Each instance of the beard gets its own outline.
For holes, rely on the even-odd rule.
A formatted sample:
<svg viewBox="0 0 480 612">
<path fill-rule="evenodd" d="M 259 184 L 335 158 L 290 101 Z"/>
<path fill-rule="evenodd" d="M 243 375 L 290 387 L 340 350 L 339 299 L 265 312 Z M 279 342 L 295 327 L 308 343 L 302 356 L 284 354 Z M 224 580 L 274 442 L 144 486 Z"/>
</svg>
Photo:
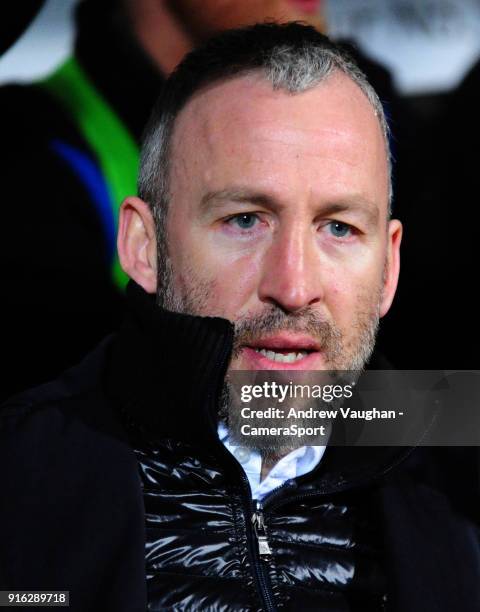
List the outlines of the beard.
<svg viewBox="0 0 480 612">
<path fill-rule="evenodd" d="M 239 356 L 243 347 L 250 345 L 255 338 L 282 331 L 288 331 L 306 334 L 317 342 L 323 353 L 329 382 L 334 379 L 339 383 L 356 380 L 369 360 L 374 348 L 379 325 L 383 281 L 387 272 L 384 266 L 382 283 L 373 292 L 369 290 L 357 295 L 356 308 L 351 321 L 349 338 L 333 321 L 328 320 L 315 309 L 310 308 L 290 313 L 273 304 L 267 304 L 261 312 L 250 315 L 245 315 L 234 321 L 234 339 L 229 371 L 225 379 L 219 403 L 218 418 L 225 423 L 232 434 L 239 431 L 242 423 L 239 416 L 240 410 L 238 399 L 238 379 L 233 383 L 231 379 L 236 377 L 231 365 Z M 170 311 L 197 316 L 223 316 L 213 311 L 212 304 L 216 286 L 215 281 L 206 281 L 188 266 L 177 280 L 165 244 L 161 250 L 157 296 L 157 304 Z M 280 457 L 297 448 L 313 441 L 303 439 L 291 440 L 279 435 L 273 439 L 260 436 L 255 439 L 256 447 L 264 458 Z M 268 427 L 285 427 L 288 423 L 283 419 L 269 419 Z M 312 420 L 296 417 L 293 421 L 300 427 L 312 427 Z M 316 401 L 316 409 L 331 409 L 335 406 Z M 300 379 L 296 372 L 296 382 L 313 384 L 312 377 Z M 306 408 L 305 402 L 296 402 L 296 408 Z M 325 441 L 317 443 L 322 445 Z"/>
</svg>

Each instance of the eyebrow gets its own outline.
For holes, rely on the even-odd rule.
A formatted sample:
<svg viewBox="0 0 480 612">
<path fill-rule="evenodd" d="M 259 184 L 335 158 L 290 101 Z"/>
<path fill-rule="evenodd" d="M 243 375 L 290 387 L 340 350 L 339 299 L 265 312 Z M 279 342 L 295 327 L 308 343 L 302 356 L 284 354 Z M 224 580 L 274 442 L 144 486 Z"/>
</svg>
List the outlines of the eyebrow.
<svg viewBox="0 0 480 612">
<path fill-rule="evenodd" d="M 219 207 L 228 202 L 232 202 L 250 204 L 256 204 L 271 208 L 280 208 L 279 204 L 276 199 L 264 193 L 256 192 L 246 189 L 226 189 L 218 191 L 212 191 L 205 194 L 200 201 L 200 212 L 205 213 L 213 208 Z"/>
<path fill-rule="evenodd" d="M 249 204 L 256 204 L 274 210 L 278 210 L 284 207 L 277 198 L 268 194 L 241 188 L 233 189 L 226 189 L 207 192 L 202 198 L 200 202 L 200 210 L 201 214 L 205 214 L 213 209 L 221 207 L 227 202 L 231 202 Z M 320 214 L 324 216 L 346 212 L 358 213 L 364 217 L 367 224 L 373 228 L 377 225 L 379 217 L 379 210 L 373 203 L 361 196 L 352 196 L 344 201 L 328 203 L 321 207 Z"/>
<path fill-rule="evenodd" d="M 349 212 L 358 213 L 365 218 L 365 221 L 368 226 L 373 228 L 377 225 L 379 218 L 379 209 L 369 201 L 362 197 L 356 197 L 348 201 L 336 203 L 331 203 L 322 208 L 322 214 L 330 215 L 345 212 Z"/>
</svg>

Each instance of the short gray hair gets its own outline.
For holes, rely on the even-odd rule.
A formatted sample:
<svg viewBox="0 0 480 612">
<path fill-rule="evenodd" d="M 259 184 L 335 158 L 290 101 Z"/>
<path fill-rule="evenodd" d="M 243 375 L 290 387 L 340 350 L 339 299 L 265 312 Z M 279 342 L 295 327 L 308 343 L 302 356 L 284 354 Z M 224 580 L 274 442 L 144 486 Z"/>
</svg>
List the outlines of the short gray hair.
<svg viewBox="0 0 480 612">
<path fill-rule="evenodd" d="M 283 89 L 293 94 L 310 89 L 326 79 L 335 72 L 340 71 L 356 83 L 367 98 L 379 123 L 384 138 L 389 174 L 389 212 L 391 212 L 392 192 L 392 160 L 390 148 L 390 131 L 381 101 L 364 74 L 346 51 L 310 26 L 294 23 L 284 24 L 264 23 L 244 28 L 226 31 L 210 39 L 207 43 L 188 54 L 167 80 L 144 133 L 138 184 L 139 196 L 150 204 L 156 224 L 160 252 L 165 248 L 164 226 L 169 203 L 170 147 L 176 117 L 194 94 L 211 83 L 254 72 L 261 72 L 274 89 Z"/>
</svg>

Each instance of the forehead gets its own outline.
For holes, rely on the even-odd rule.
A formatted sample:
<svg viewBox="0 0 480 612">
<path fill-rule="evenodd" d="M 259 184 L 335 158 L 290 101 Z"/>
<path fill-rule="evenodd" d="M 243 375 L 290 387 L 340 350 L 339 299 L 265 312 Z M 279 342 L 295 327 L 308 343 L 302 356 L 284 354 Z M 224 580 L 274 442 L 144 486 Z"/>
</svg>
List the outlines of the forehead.
<svg viewBox="0 0 480 612">
<path fill-rule="evenodd" d="M 336 72 L 316 86 L 303 92 L 293 94 L 281 89 L 274 90 L 269 82 L 260 74 L 250 74 L 212 85 L 196 94 L 178 115 L 172 140 L 172 182 L 176 177 L 200 182 L 204 189 L 225 187 L 223 183 L 243 181 L 258 183 L 258 187 L 297 191 L 306 187 L 319 197 L 341 197 L 342 193 L 349 190 L 386 206 L 388 197 L 388 169 L 385 143 L 379 122 L 370 103 L 357 85 L 342 73 Z"/>
</svg>

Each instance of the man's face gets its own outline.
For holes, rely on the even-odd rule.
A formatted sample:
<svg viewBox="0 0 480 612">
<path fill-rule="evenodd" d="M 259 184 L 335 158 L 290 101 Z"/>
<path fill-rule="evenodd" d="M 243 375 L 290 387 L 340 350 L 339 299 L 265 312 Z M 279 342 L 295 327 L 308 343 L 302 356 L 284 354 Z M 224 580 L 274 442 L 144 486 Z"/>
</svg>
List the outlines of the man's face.
<svg viewBox="0 0 480 612">
<path fill-rule="evenodd" d="M 388 275 L 388 254 L 392 250 L 387 211 L 388 173 L 384 140 L 373 109 L 359 88 L 343 74 L 337 73 L 314 88 L 296 95 L 274 89 L 259 73 L 213 85 L 195 96 L 178 116 L 172 142 L 171 198 L 166 224 L 167 246 L 169 252 L 168 273 L 159 274 L 164 280 L 158 291 L 166 307 L 199 315 L 222 316 L 236 323 L 236 344 L 230 369 L 360 369 L 372 350 L 379 317 L 387 312 L 390 301 L 384 297 L 384 280 Z"/>
</svg>

